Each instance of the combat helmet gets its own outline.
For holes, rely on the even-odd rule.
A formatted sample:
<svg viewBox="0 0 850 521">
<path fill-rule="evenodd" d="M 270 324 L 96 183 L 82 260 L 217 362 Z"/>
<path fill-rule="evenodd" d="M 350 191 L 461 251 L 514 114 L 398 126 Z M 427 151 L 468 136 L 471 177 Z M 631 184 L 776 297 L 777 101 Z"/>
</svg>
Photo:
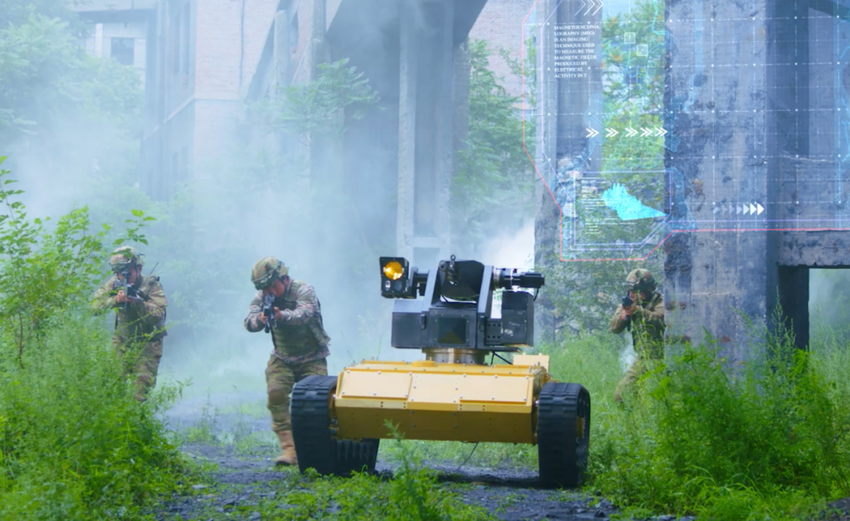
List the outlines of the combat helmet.
<svg viewBox="0 0 850 521">
<path fill-rule="evenodd" d="M 127 245 L 116 248 L 110 255 L 110 263 L 113 272 L 120 272 L 143 264 L 142 258 L 142 254 L 138 253 L 136 249 Z"/>
<path fill-rule="evenodd" d="M 629 290 L 635 292 L 642 292 L 648 295 L 655 291 L 656 287 L 656 283 L 653 276 L 648 270 L 639 268 L 630 272 L 626 279 L 626 284 Z"/>
<path fill-rule="evenodd" d="M 280 261 L 273 257 L 264 257 L 257 262 L 252 269 L 251 280 L 254 284 L 256 289 L 261 290 L 273 284 L 275 280 L 288 274 L 288 268 Z"/>
</svg>

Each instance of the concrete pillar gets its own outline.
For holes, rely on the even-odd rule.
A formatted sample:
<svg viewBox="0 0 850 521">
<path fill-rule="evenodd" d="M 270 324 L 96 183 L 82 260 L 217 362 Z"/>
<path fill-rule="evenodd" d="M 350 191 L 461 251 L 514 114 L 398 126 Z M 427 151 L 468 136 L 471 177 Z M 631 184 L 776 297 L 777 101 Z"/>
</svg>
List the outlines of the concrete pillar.
<svg viewBox="0 0 850 521">
<path fill-rule="evenodd" d="M 553 179 L 557 161 L 558 118 L 554 115 L 558 109 L 558 82 L 554 75 L 549 73 L 554 67 L 554 31 L 547 29 L 546 23 L 551 23 L 548 16 L 554 12 L 560 0 L 542 0 L 538 6 L 538 19 L 543 26 L 536 29 L 539 43 L 537 68 L 538 72 L 537 89 L 538 116 L 535 149 L 535 162 L 539 174 L 535 189 L 535 197 L 537 202 L 535 224 L 535 255 L 534 264 L 537 269 L 545 268 L 559 262 L 560 254 L 560 210 L 544 179 Z M 540 337 L 534 341 L 554 339 L 557 327 L 548 288 L 544 286 L 539 293 L 535 314 L 536 320 L 535 331 Z"/>
<path fill-rule="evenodd" d="M 747 359 L 754 339 L 749 338 L 743 315 L 763 325 L 768 317 L 767 295 L 776 291 L 776 259 L 770 234 L 745 230 L 757 228 L 749 220 L 717 217 L 711 204 L 701 204 L 701 196 L 719 204 L 767 201 L 771 174 L 776 169 L 775 152 L 767 141 L 774 124 L 767 100 L 767 72 L 770 66 L 771 4 L 769 0 L 757 0 L 744 7 L 733 0 L 682 0 L 668 2 L 668 57 L 665 126 L 668 130 L 665 160 L 673 236 L 664 245 L 665 296 L 668 323 L 667 336 L 668 354 L 679 350 L 682 342 L 701 343 L 705 330 L 719 340 L 722 355 L 733 362 Z M 692 215 L 701 228 L 692 232 L 682 217 Z"/>
<path fill-rule="evenodd" d="M 466 142 L 468 138 L 469 126 L 469 95 L 471 62 L 468 47 L 468 37 L 455 47 L 454 54 L 452 106 L 453 120 L 453 169 L 457 168 L 460 154 L 466 150 Z M 467 245 L 458 243 L 457 237 L 452 237 L 451 252 L 460 256 L 467 257 L 472 256 L 475 252 L 470 252 Z M 452 227 L 461 227 L 463 223 L 452 222 Z"/>
<path fill-rule="evenodd" d="M 278 11 L 275 15 L 273 39 L 274 71 L 275 71 L 272 90 L 272 97 L 277 87 L 284 87 L 289 86 L 291 72 L 290 33 L 289 11 Z"/>
<path fill-rule="evenodd" d="M 454 47 L 453 32 L 454 4 L 448 0 L 432 1 L 408 0 L 401 10 L 399 142 L 398 219 L 397 234 L 399 253 L 413 259 L 413 263 L 425 269 L 447 254 L 450 241 L 449 191 L 453 167 L 453 91 Z"/>
<path fill-rule="evenodd" d="M 397 216 L 397 254 L 411 259 L 413 244 L 413 222 L 416 122 L 417 76 L 416 36 L 412 9 L 414 0 L 408 0 L 406 5 L 400 9 L 399 86 L 399 140 Z"/>
</svg>

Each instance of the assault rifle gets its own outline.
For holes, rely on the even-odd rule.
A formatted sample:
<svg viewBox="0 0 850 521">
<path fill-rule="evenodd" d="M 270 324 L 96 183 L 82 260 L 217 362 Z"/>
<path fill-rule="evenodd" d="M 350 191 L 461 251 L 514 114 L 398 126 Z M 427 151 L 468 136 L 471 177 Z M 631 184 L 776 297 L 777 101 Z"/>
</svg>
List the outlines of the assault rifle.
<svg viewBox="0 0 850 521">
<path fill-rule="evenodd" d="M 121 270 L 121 278 L 116 277 L 113 288 L 115 290 L 123 291 L 127 298 L 134 301 L 142 301 L 143 299 L 139 297 L 137 287 L 133 284 L 129 284 L 130 273 L 129 269 Z M 127 309 L 129 302 L 124 302 L 120 304 L 122 309 Z"/>
<path fill-rule="evenodd" d="M 271 330 L 276 327 L 274 303 L 275 297 L 273 294 L 266 294 L 263 299 L 263 307 L 262 312 L 264 317 L 266 318 L 264 331 L 269 334 Z"/>
<path fill-rule="evenodd" d="M 634 303 L 633 299 L 632 299 L 628 293 L 623 298 L 621 303 L 623 308 L 631 307 Z M 629 314 L 626 318 L 627 323 L 626 328 L 630 330 L 631 322 L 631 317 Z"/>
</svg>

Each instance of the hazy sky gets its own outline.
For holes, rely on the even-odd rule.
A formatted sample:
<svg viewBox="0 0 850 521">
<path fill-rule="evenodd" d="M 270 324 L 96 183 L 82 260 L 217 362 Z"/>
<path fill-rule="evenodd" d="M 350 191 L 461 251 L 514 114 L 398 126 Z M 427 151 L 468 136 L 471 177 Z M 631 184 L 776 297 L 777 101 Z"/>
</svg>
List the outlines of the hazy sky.
<svg viewBox="0 0 850 521">
<path fill-rule="evenodd" d="M 631 6 L 635 4 L 636 0 L 603 0 L 603 16 L 607 18 L 608 17 L 620 13 L 629 11 Z"/>
</svg>

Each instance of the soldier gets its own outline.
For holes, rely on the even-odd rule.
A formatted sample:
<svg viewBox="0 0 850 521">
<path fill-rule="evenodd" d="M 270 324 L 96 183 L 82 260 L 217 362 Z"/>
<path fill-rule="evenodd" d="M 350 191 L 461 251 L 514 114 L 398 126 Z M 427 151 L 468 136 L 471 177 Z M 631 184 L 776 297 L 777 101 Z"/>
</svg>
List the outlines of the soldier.
<svg viewBox="0 0 850 521">
<path fill-rule="evenodd" d="M 136 374 L 136 399 L 143 402 L 151 389 L 155 386 L 158 367 L 162 356 L 163 339 L 166 334 L 165 325 L 167 301 L 158 276 L 143 277 L 142 272 L 142 256 L 131 246 L 121 246 L 111 253 L 110 262 L 114 275 L 99 287 L 94 296 L 91 305 L 96 310 L 116 309 L 116 313 L 113 343 L 119 353 L 125 360 L 125 373 Z"/>
<path fill-rule="evenodd" d="M 297 465 L 289 408 L 289 397 L 295 383 L 310 375 L 327 375 L 326 357 L 330 355 L 328 347 L 330 338 L 324 330 L 320 304 L 311 285 L 289 278 L 287 267 L 280 261 L 272 257 L 265 257 L 256 263 L 252 271 L 251 279 L 258 291 L 251 303 L 244 324 L 248 332 L 271 331 L 273 349 L 266 371 L 268 402 L 267 406 L 272 415 L 272 427 L 278 436 L 282 452 L 275 460 L 275 465 Z M 263 310 L 265 298 L 273 302 L 273 323 L 269 324 Z"/>
<path fill-rule="evenodd" d="M 615 392 L 615 401 L 621 402 L 623 396 L 633 384 L 647 369 L 647 360 L 659 360 L 663 358 L 663 337 L 666 326 L 664 312 L 663 296 L 656 289 L 656 284 L 650 272 L 644 269 L 636 269 L 629 273 L 626 280 L 631 305 L 620 304 L 610 322 L 609 328 L 612 333 L 619 334 L 628 328 L 632 332 L 633 343 L 637 358 L 619 383 Z"/>
</svg>

